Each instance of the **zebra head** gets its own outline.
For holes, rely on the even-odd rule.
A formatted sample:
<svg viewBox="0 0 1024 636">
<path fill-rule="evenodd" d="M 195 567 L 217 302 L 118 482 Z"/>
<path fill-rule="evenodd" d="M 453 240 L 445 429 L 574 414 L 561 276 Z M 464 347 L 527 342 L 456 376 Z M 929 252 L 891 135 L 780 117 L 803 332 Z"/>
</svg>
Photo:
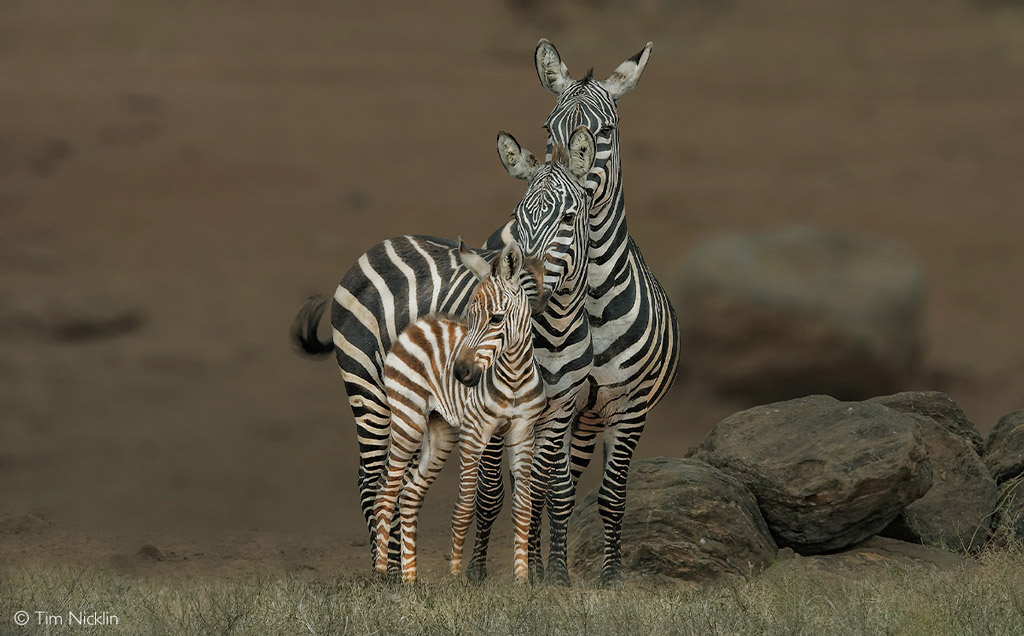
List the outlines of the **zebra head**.
<svg viewBox="0 0 1024 636">
<path fill-rule="evenodd" d="M 566 294 L 585 285 L 588 232 L 588 212 L 591 208 L 593 193 L 586 177 L 595 163 L 595 138 L 585 127 L 580 127 L 569 137 L 567 146 L 556 145 L 547 164 L 541 164 L 529 151 L 522 148 L 511 134 L 500 132 L 498 138 L 498 152 L 504 166 L 511 176 L 529 181 L 528 190 L 516 208 L 512 220 L 503 233 L 503 241 L 516 241 L 528 259 L 535 259 L 543 264 L 543 287 L 550 293 Z"/>
<path fill-rule="evenodd" d="M 535 64 L 540 83 L 548 91 L 559 97 L 544 126 L 548 134 L 548 153 L 558 144 L 567 145 L 571 136 L 579 126 L 586 127 L 596 138 L 596 160 L 591 177 L 595 182 L 595 206 L 603 204 L 614 188 L 609 187 L 609 180 L 619 174 L 619 149 L 617 103 L 619 98 L 636 87 L 649 59 L 653 46 L 650 42 L 637 54 L 620 64 L 606 80 L 594 80 L 592 68 L 582 80 L 574 80 L 553 44 L 542 37 L 535 51 Z"/>
<path fill-rule="evenodd" d="M 470 329 L 454 362 L 454 377 L 466 386 L 475 386 L 483 374 L 503 353 L 521 351 L 532 339 L 531 309 L 529 296 L 521 281 L 524 265 L 524 253 L 515 241 L 509 242 L 491 264 L 469 250 L 460 242 L 459 257 L 462 263 L 473 272 L 480 281 L 470 299 L 465 314 Z"/>
</svg>

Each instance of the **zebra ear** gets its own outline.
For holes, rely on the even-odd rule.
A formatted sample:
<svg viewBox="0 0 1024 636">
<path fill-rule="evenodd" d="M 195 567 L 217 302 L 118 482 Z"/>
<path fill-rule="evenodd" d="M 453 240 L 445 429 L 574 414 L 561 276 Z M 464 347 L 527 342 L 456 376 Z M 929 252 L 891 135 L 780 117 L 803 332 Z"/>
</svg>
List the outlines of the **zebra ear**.
<svg viewBox="0 0 1024 636">
<path fill-rule="evenodd" d="M 635 88 L 639 81 L 650 56 L 653 46 L 653 42 L 648 42 L 644 48 L 634 56 L 620 64 L 610 76 L 601 82 L 602 86 L 608 91 L 613 99 L 617 101 L 621 96 Z"/>
<path fill-rule="evenodd" d="M 504 131 L 499 131 L 497 139 L 497 148 L 500 159 L 508 174 L 515 178 L 530 181 L 542 164 L 530 151 L 523 149 L 512 135 Z"/>
<path fill-rule="evenodd" d="M 490 267 L 486 260 L 469 250 L 460 237 L 459 240 L 459 248 L 458 255 L 461 263 L 473 272 L 477 279 L 482 280 L 487 276 L 490 271 Z"/>
<path fill-rule="evenodd" d="M 550 92 L 559 96 L 572 81 L 572 77 L 553 44 L 545 38 L 541 38 L 535 50 L 535 61 L 538 77 L 542 86 Z"/>
<path fill-rule="evenodd" d="M 569 141 L 569 171 L 578 181 L 583 182 L 586 176 L 592 168 L 594 163 L 596 150 L 596 139 L 586 126 L 579 126 L 573 132 Z"/>
<path fill-rule="evenodd" d="M 520 277 L 523 266 L 524 257 L 521 249 L 517 242 L 513 240 L 504 247 L 500 255 L 492 264 L 492 275 L 498 276 L 507 285 L 513 288 L 518 288 L 520 284 Z"/>
</svg>

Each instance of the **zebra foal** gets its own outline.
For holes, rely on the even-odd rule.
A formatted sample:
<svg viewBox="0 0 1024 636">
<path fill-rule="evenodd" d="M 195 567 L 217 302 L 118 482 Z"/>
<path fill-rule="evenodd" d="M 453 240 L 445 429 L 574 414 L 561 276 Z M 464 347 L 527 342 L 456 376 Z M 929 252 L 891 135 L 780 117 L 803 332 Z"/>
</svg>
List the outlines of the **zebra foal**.
<svg viewBox="0 0 1024 636">
<path fill-rule="evenodd" d="M 531 511 L 531 477 L 535 425 L 546 405 L 544 385 L 534 357 L 530 299 L 520 280 L 525 259 L 516 241 L 509 243 L 491 265 L 460 243 L 458 258 L 480 281 L 469 300 L 465 315 L 468 323 L 438 315 L 422 317 L 405 328 L 387 355 L 384 365 L 384 391 L 391 414 L 390 441 L 384 478 L 373 505 L 376 528 L 375 572 L 385 576 L 388 564 L 388 545 L 396 502 L 400 509 L 401 570 L 403 582 L 416 580 L 416 530 L 418 514 L 427 491 L 457 443 L 460 448 L 459 496 L 452 518 L 451 574 L 462 572 L 462 554 L 468 527 L 474 512 L 478 468 L 484 448 L 493 435 L 501 436 L 509 453 L 514 485 L 512 508 L 515 529 L 513 573 L 518 582 L 528 579 L 527 553 Z M 419 463 L 407 477 L 406 473 L 415 452 L 420 449 Z"/>
</svg>

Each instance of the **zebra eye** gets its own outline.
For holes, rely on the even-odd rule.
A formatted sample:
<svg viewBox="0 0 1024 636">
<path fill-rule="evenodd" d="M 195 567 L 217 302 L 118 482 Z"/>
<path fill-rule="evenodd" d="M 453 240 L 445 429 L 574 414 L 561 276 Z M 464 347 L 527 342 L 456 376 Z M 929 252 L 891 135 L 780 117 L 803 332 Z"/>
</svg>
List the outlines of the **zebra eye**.
<svg viewBox="0 0 1024 636">
<path fill-rule="evenodd" d="M 600 129 L 598 134 L 601 136 L 610 136 L 615 127 L 615 126 L 610 124 L 604 126 Z"/>
<path fill-rule="evenodd" d="M 502 322 L 504 318 L 504 314 L 499 313 L 492 315 L 489 323 L 497 325 Z"/>
<path fill-rule="evenodd" d="M 565 211 L 562 216 L 562 222 L 567 223 L 571 223 L 575 220 L 576 212 L 572 211 Z"/>
</svg>

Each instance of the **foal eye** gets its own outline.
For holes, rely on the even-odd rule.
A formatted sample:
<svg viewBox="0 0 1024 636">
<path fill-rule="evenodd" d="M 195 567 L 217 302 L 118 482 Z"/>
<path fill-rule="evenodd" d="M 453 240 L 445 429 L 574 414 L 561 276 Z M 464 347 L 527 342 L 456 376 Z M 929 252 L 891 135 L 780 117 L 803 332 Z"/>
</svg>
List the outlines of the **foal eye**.
<svg viewBox="0 0 1024 636">
<path fill-rule="evenodd" d="M 504 314 L 497 313 L 499 314 L 493 314 L 490 320 L 491 325 L 492 324 L 499 324 L 503 321 L 504 317 Z"/>
</svg>

